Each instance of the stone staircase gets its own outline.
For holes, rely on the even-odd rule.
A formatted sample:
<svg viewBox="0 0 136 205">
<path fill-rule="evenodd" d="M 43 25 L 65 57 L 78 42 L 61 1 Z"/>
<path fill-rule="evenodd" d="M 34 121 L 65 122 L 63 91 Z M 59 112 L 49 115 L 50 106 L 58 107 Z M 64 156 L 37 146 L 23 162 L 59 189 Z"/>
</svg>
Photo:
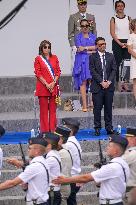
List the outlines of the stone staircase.
<svg viewBox="0 0 136 205">
<path fill-rule="evenodd" d="M 39 113 L 38 102 L 37 98 L 34 98 L 35 81 L 34 77 L 27 76 L 29 77 L 7 78 L 0 78 L 0 123 L 5 127 L 7 131 L 22 131 L 20 132 L 28 131 L 37 126 L 39 119 Z M 134 99 L 132 93 L 123 93 L 115 92 L 114 100 L 113 119 L 113 125 L 115 128 L 119 124 L 123 127 L 130 125 L 136 126 L 136 111 L 133 107 L 134 103 Z M 60 80 L 60 85 L 62 92 L 62 106 L 58 107 L 57 113 L 58 123 L 60 123 L 63 117 L 70 117 L 77 118 L 81 123 L 81 128 L 93 128 L 93 113 L 92 111 L 84 113 L 81 111 L 73 112 L 67 112 L 63 111 L 63 105 L 65 100 L 69 99 L 80 99 L 80 95 L 78 93 L 72 92 L 71 84 L 72 81 L 70 76 L 62 76 Z M 83 150 L 82 169 L 82 173 L 90 172 L 94 169 L 93 164 L 97 161 L 99 161 L 98 150 L 98 142 L 94 140 L 95 141 L 81 141 L 81 145 Z M 13 156 L 19 158 L 20 154 L 19 145 L 1 145 L 4 153 L 4 159 L 2 173 L 1 177 L 1 181 L 12 178 L 18 175 L 21 170 L 16 169 L 12 166 L 6 163 L 6 158 Z M 0 192 L 0 205 L 24 205 L 24 193 L 19 186 L 14 188 Z M 96 195 L 98 191 L 94 183 L 88 183 L 83 186 L 80 191 L 78 195 L 78 204 L 81 205 L 98 205 L 98 200 Z M 103 151 L 105 147 L 107 142 L 103 140 L 102 145 Z M 23 148 L 27 156 L 27 145 L 23 145 Z M 102 111 L 102 123 L 104 127 L 103 115 Z M 36 118 L 35 116 L 34 107 L 36 107 Z"/>
</svg>

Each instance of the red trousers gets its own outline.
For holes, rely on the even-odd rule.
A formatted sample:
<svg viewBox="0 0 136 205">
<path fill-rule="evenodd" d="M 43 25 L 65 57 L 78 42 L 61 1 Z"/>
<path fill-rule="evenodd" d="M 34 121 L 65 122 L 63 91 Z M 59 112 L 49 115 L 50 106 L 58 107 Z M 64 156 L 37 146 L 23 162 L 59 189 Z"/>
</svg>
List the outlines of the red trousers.
<svg viewBox="0 0 136 205">
<path fill-rule="evenodd" d="M 39 96 L 41 97 L 37 97 L 39 98 L 40 114 L 40 131 L 43 132 L 54 132 L 56 128 L 56 105 L 55 98 L 57 97 L 53 96 L 49 96 L 51 97 L 45 96 Z"/>
</svg>

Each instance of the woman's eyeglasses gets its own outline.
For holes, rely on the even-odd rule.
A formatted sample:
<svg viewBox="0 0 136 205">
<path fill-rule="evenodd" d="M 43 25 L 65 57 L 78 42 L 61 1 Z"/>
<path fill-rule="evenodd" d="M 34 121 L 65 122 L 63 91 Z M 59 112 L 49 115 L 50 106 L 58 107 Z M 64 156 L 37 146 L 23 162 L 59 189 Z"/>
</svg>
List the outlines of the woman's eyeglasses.
<svg viewBox="0 0 136 205">
<path fill-rule="evenodd" d="M 51 47 L 49 46 L 45 46 L 42 48 L 47 49 L 51 49 Z"/>
<path fill-rule="evenodd" d="M 81 28 L 86 28 L 90 27 L 90 25 L 81 25 Z"/>
</svg>

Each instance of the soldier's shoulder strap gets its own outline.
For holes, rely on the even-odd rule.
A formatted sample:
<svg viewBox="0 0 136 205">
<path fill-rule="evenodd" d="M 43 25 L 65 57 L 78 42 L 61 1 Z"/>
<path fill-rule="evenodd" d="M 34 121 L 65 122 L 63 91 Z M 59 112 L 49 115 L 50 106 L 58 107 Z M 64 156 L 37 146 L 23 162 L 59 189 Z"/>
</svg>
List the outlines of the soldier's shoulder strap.
<svg viewBox="0 0 136 205">
<path fill-rule="evenodd" d="M 111 163 L 116 163 L 120 165 L 122 167 L 124 175 L 125 180 L 125 184 L 127 180 L 126 178 L 126 174 L 125 169 L 121 163 L 117 162 L 108 162 Z"/>
<path fill-rule="evenodd" d="M 34 163 L 38 163 L 42 164 L 45 169 L 47 174 L 47 180 L 49 185 L 49 174 L 48 170 L 44 164 L 41 162 L 37 161 L 32 163 L 33 164 Z"/>
<path fill-rule="evenodd" d="M 78 151 L 80 160 L 82 159 L 80 150 L 79 149 L 77 145 L 75 145 L 77 144 L 72 141 L 67 141 L 70 142 L 73 144 L 74 144 Z"/>
</svg>

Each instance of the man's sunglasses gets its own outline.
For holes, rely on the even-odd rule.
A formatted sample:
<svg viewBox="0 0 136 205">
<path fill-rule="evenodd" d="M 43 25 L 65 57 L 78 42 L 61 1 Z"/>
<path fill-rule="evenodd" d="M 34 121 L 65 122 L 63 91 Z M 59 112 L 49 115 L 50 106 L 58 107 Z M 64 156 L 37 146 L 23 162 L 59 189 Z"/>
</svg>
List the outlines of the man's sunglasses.
<svg viewBox="0 0 136 205">
<path fill-rule="evenodd" d="M 102 43 L 97 45 L 100 47 L 104 45 L 106 45 L 106 43 Z"/>
<path fill-rule="evenodd" d="M 88 3 L 85 2 L 84 3 L 80 3 L 77 5 L 81 6 L 84 5 L 84 6 Z"/>
</svg>

